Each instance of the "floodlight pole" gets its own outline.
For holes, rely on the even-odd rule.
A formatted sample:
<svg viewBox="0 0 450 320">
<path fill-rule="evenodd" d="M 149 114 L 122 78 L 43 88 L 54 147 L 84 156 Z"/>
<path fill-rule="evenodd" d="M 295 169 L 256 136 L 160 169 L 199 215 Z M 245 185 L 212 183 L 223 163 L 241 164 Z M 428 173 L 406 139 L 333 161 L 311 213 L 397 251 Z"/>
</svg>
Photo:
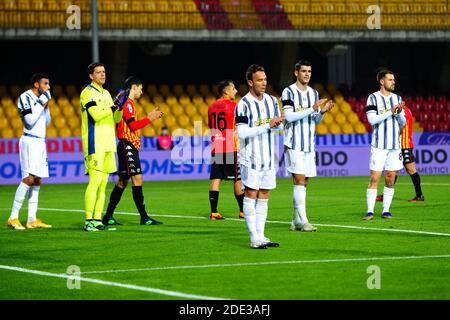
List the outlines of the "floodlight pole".
<svg viewBox="0 0 450 320">
<path fill-rule="evenodd" d="M 91 41 L 92 53 L 92 61 L 95 62 L 99 62 L 99 50 L 98 29 L 98 13 L 97 0 L 91 0 L 91 25 L 92 37 Z"/>
</svg>

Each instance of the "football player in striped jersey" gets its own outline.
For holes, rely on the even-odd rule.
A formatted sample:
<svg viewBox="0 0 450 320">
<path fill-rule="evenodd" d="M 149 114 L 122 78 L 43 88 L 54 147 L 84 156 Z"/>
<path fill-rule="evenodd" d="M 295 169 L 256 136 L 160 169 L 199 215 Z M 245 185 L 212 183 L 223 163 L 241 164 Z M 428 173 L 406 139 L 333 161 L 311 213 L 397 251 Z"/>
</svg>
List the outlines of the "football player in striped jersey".
<svg viewBox="0 0 450 320">
<path fill-rule="evenodd" d="M 367 212 L 363 219 L 370 220 L 374 218 L 374 210 L 377 193 L 377 186 L 384 169 L 385 172 L 385 185 L 383 191 L 383 207 L 382 218 L 392 218 L 392 214 L 389 212 L 394 193 L 394 187 L 396 172 L 403 167 L 400 139 L 400 133 L 406 122 L 405 115 L 403 110 L 404 104 L 401 97 L 393 92 L 395 89 L 395 80 L 394 73 L 389 70 L 380 70 L 377 75 L 377 80 L 381 89 L 368 96 L 366 111 L 368 121 L 372 126 L 372 136 L 370 162 L 370 181 L 366 192 Z"/>
<path fill-rule="evenodd" d="M 284 138 L 286 169 L 292 174 L 294 187 L 293 196 L 294 209 L 293 218 L 291 224 L 291 230 L 298 230 L 308 232 L 312 232 L 318 230 L 315 226 L 309 223 L 306 212 L 306 190 L 309 178 L 317 175 L 316 171 L 315 154 L 315 126 L 322 121 L 324 114 L 333 108 L 333 101 L 326 99 L 319 99 L 319 94 L 316 90 L 308 86 L 310 81 L 312 72 L 311 67 L 311 62 L 304 60 L 299 60 L 294 67 L 294 74 L 296 78 L 296 82 L 287 87 L 283 90 L 281 98 L 285 117 L 285 140 Z"/>
</svg>

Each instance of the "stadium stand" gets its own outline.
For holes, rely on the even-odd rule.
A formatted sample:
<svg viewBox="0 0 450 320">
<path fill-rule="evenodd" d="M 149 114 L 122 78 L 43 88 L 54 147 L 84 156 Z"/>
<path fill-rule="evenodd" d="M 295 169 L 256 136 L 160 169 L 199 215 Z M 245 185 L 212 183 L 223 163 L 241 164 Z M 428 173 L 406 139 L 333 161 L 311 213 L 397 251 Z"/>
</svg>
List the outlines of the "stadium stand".
<svg viewBox="0 0 450 320">
<path fill-rule="evenodd" d="M 215 101 L 215 97 L 207 84 L 196 85 L 190 84 L 185 86 L 177 84 L 171 86 L 167 84 L 156 85 L 149 84 L 145 93 L 138 103 L 138 118 L 142 118 L 157 106 L 166 114 L 161 121 L 156 121 L 150 126 L 141 131 L 142 135 L 151 136 L 158 135 L 162 126 L 167 126 L 172 134 L 177 128 L 183 128 L 193 135 L 196 124 L 204 135 L 207 131 L 208 127 L 207 111 L 208 105 Z M 364 133 L 370 132 L 371 128 L 367 121 L 365 110 L 367 96 L 356 97 L 352 96 L 344 97 L 332 84 L 325 87 L 321 83 L 314 86 L 318 91 L 321 97 L 332 97 L 336 107 L 325 117 L 323 122 L 317 126 L 317 134 Z M 75 85 L 62 86 L 56 85 L 52 89 L 54 98 L 49 105 L 52 116 L 52 122 L 48 129 L 48 137 L 59 137 L 80 136 L 80 121 L 79 91 Z M 414 132 L 435 131 L 445 132 L 450 130 L 450 98 L 443 96 L 429 96 L 403 97 L 413 113 L 414 119 Z M 0 85 L 0 132 L 2 138 L 21 137 L 23 129 L 16 105 L 18 94 L 24 88 L 14 85 L 9 87 Z M 267 90 L 279 99 L 279 94 L 269 85 Z M 238 85 L 239 91 L 245 94 L 247 89 L 245 85 Z M 240 100 L 241 94 L 237 94 Z"/>
<path fill-rule="evenodd" d="M 303 0 L 181 0 L 174 1 L 164 0 L 147 1 L 142 0 L 98 0 L 100 28 L 109 29 L 125 28 L 182 29 L 285 29 L 367 29 L 368 8 L 375 2 L 365 0 L 321 0 L 317 1 Z M 0 28 L 66 28 L 67 8 L 71 5 L 78 5 L 83 13 L 82 28 L 89 28 L 90 20 L 90 0 L 57 1 L 53 0 L 0 0 Z M 379 0 L 375 3 L 381 8 L 383 29 L 448 29 L 450 24 L 448 0 L 409 1 L 405 0 Z"/>
</svg>

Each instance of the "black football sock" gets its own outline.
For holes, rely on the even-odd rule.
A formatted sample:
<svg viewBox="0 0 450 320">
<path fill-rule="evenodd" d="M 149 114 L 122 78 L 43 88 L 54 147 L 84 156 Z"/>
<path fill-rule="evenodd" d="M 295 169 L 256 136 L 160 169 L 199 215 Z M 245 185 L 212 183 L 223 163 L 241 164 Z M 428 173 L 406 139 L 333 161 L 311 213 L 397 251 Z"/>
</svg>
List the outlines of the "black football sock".
<svg viewBox="0 0 450 320">
<path fill-rule="evenodd" d="M 138 209 L 141 219 L 142 220 L 148 217 L 148 215 L 145 209 L 145 205 L 144 198 L 142 190 L 142 186 L 133 186 L 132 189 L 132 193 L 135 204 L 137 209 Z"/>
<path fill-rule="evenodd" d="M 243 212 L 243 205 L 244 193 L 240 194 L 242 195 L 236 195 L 235 193 L 235 197 L 237 201 L 239 206 L 240 212 Z"/>
<path fill-rule="evenodd" d="M 213 213 L 217 212 L 217 209 L 219 197 L 219 191 L 209 191 L 209 197 L 211 212 L 211 213 L 215 212 Z"/>
<path fill-rule="evenodd" d="M 109 202 L 105 216 L 109 218 L 113 216 L 114 211 L 116 208 L 121 199 L 124 189 L 119 187 L 116 185 L 111 193 L 110 197 Z"/>
<path fill-rule="evenodd" d="M 420 176 L 417 172 L 412 175 L 410 175 L 412 181 L 414 185 L 417 198 L 422 196 L 421 181 Z"/>
</svg>

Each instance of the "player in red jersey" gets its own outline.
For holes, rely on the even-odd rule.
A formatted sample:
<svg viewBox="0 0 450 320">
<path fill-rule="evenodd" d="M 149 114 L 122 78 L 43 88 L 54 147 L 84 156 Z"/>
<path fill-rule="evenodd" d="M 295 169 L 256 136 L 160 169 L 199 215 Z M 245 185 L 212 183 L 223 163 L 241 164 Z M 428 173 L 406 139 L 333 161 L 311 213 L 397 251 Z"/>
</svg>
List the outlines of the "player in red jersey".
<svg viewBox="0 0 450 320">
<path fill-rule="evenodd" d="M 222 180 L 234 180 L 234 193 L 240 209 L 239 218 L 243 218 L 243 202 L 244 194 L 242 190 L 242 186 L 239 168 L 237 161 L 237 140 L 235 132 L 235 122 L 234 111 L 236 106 L 235 97 L 237 91 L 232 80 L 223 80 L 218 85 L 218 90 L 221 97 L 208 107 L 209 128 L 211 129 L 211 157 L 212 161 L 210 177 L 211 183 L 209 190 L 209 196 L 211 211 L 210 220 L 224 219 L 222 215 L 218 212 L 219 187 Z"/>
<path fill-rule="evenodd" d="M 144 118 L 140 120 L 135 120 L 136 112 L 134 102 L 142 96 L 142 83 L 138 78 L 131 76 L 126 79 L 125 84 L 126 91 L 121 92 L 118 96 L 123 99 L 128 98 L 123 105 L 123 116 L 117 127 L 117 136 L 119 140 L 117 147 L 119 170 L 118 169 L 119 178 L 116 185 L 111 194 L 107 210 L 102 222 L 107 226 L 119 224 L 113 216 L 114 211 L 120 200 L 124 190 L 126 187 L 130 178 L 132 181 L 132 192 L 134 201 L 140 215 L 140 221 L 141 225 L 153 225 L 162 224 L 162 222 L 157 221 L 149 217 L 145 209 L 145 203 L 142 189 L 143 181 L 139 157 L 140 141 L 140 137 L 137 130 L 141 129 L 148 125 L 153 121 L 162 117 L 163 113 L 157 107 Z"/>
<path fill-rule="evenodd" d="M 401 144 L 401 149 L 403 160 L 403 164 L 407 172 L 410 176 L 415 188 L 416 196 L 408 201 L 411 202 L 415 202 L 424 201 L 424 196 L 422 192 L 421 185 L 421 181 L 420 176 L 416 169 L 414 155 L 413 151 L 414 145 L 412 137 L 413 129 L 413 118 L 411 110 L 406 106 L 404 106 L 404 110 L 406 119 L 406 123 L 404 127 L 401 132 L 400 140 Z M 378 201 L 383 201 L 383 195 L 378 195 L 376 199 Z M 395 180 L 397 182 L 397 175 Z"/>
</svg>

